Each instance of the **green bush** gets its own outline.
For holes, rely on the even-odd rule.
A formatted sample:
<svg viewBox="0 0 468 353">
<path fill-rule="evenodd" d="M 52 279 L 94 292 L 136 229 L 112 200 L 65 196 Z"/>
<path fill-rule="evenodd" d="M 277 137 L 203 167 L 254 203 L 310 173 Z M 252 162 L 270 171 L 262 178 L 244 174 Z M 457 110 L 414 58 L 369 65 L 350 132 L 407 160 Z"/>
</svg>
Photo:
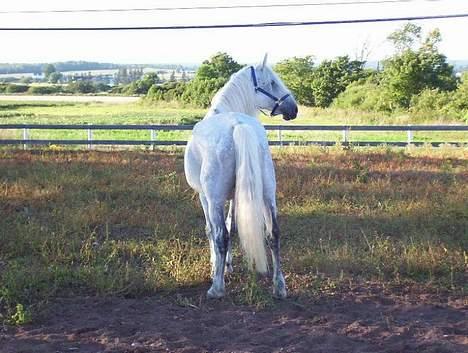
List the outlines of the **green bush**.
<svg viewBox="0 0 468 353">
<path fill-rule="evenodd" d="M 25 85 L 9 84 L 8 84 L 6 88 L 5 93 L 11 93 L 9 94 L 16 93 L 24 93 L 28 91 L 29 87 L 30 86 Z"/>
<path fill-rule="evenodd" d="M 146 96 L 147 100 L 154 101 L 178 101 L 182 100 L 182 96 L 185 90 L 186 83 L 181 82 L 167 82 L 161 85 L 155 85 L 157 84 L 152 85 L 148 92 Z"/>
<path fill-rule="evenodd" d="M 154 85 L 150 88 L 146 97 L 148 100 L 159 101 L 178 101 L 200 107 L 208 107 L 210 104 L 213 97 L 219 89 L 223 87 L 227 80 L 223 78 L 219 78 L 217 79 L 195 79 L 189 83 L 179 82 L 167 82 L 161 85 Z"/>
<path fill-rule="evenodd" d="M 468 121 L 468 72 L 465 72 L 462 76 L 459 84 L 456 91 L 454 92 L 452 97 L 451 106 L 459 110 L 464 113 L 465 121 Z"/>
<path fill-rule="evenodd" d="M 219 90 L 225 85 L 227 81 L 225 78 L 205 79 L 198 79 L 196 78 L 187 84 L 185 89 L 182 95 L 182 101 L 193 105 L 205 108 L 209 106 L 213 97 L 216 93 Z"/>
<path fill-rule="evenodd" d="M 156 73 L 150 73 L 145 75 L 142 79 L 135 81 L 123 87 L 122 90 L 125 94 L 135 95 L 138 94 L 147 94 L 149 90 L 152 86 L 157 84 L 161 82 L 161 81 Z"/>
<path fill-rule="evenodd" d="M 96 91 L 99 92 L 109 92 L 112 88 L 111 86 L 103 83 L 97 83 L 96 85 L 95 83 Z"/>
<path fill-rule="evenodd" d="M 62 87 L 60 86 L 30 86 L 28 90 L 28 94 L 39 95 L 46 95 L 60 93 L 62 92 Z"/>
<path fill-rule="evenodd" d="M 366 81 L 359 81 L 351 83 L 333 102 L 333 107 L 345 109 L 351 109 L 369 111 L 382 111 L 386 112 L 391 110 L 391 105 L 386 96 L 386 92 L 376 83 L 368 80 Z"/>
<path fill-rule="evenodd" d="M 409 110 L 413 118 L 420 121 L 437 119 L 438 120 L 444 120 L 444 118 L 449 116 L 454 115 L 449 106 L 452 94 L 449 92 L 440 91 L 439 89 L 425 89 L 420 93 L 412 97 Z"/>
<path fill-rule="evenodd" d="M 217 91 L 223 87 L 229 79 L 231 75 L 239 70 L 242 66 L 233 60 L 230 56 L 225 53 L 219 53 L 204 62 L 197 71 L 194 79 L 188 83 L 182 82 L 167 82 L 161 85 L 153 84 L 147 94 L 147 99 L 158 101 L 172 101 L 176 100 L 181 102 L 200 107 L 208 107 Z"/>
<path fill-rule="evenodd" d="M 111 94 L 115 94 L 120 95 L 118 94 L 123 94 L 125 91 L 126 86 L 118 85 L 110 88 L 109 93 Z"/>
<path fill-rule="evenodd" d="M 450 120 L 457 119 L 468 123 L 468 72 L 462 78 L 462 80 L 455 91 L 451 92 L 442 91 L 438 89 L 427 89 L 412 98 L 409 110 L 412 116 L 417 120 L 437 119 L 440 120 Z"/>
<path fill-rule="evenodd" d="M 90 81 L 85 80 L 81 81 L 78 81 L 68 84 L 67 91 L 71 92 L 72 93 L 79 93 L 83 94 L 92 93 L 96 93 L 97 91 L 96 85 L 92 82 Z"/>
</svg>

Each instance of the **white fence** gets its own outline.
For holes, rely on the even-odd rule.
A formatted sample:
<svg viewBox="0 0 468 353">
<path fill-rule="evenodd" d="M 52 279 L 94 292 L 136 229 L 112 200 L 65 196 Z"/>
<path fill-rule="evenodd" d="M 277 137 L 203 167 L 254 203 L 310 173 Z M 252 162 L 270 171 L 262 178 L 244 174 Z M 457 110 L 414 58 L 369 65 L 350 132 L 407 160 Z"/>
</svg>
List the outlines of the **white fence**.
<svg viewBox="0 0 468 353">
<path fill-rule="evenodd" d="M 428 142 L 414 141 L 414 131 L 434 132 L 439 131 L 462 132 L 468 131 L 468 125 L 383 125 L 379 126 L 371 125 L 265 125 L 266 130 L 277 131 L 277 140 L 270 141 L 270 145 L 279 146 L 289 146 L 314 145 L 331 146 L 339 143 L 345 146 L 351 145 L 356 146 L 375 146 L 382 145 L 403 146 L 412 145 L 419 146 L 429 144 L 435 147 L 445 144 L 460 146 L 468 145 L 468 141 L 434 141 Z M 183 146 L 188 142 L 183 140 L 157 140 L 157 131 L 192 130 L 193 125 L 96 125 L 87 124 L 81 125 L 43 124 L 0 124 L 0 130 L 23 130 L 22 139 L 0 139 L 0 145 L 23 145 L 26 149 L 27 145 L 85 145 L 90 149 L 95 145 L 133 145 L 166 146 L 170 145 Z M 340 141 L 284 140 L 283 131 L 341 131 L 342 137 Z M 149 132 L 149 140 L 113 140 L 93 139 L 94 130 L 145 130 Z M 82 140 L 70 139 L 31 139 L 31 130 L 87 130 L 87 139 Z M 366 141 L 352 140 L 352 132 L 406 132 L 406 141 Z"/>
</svg>

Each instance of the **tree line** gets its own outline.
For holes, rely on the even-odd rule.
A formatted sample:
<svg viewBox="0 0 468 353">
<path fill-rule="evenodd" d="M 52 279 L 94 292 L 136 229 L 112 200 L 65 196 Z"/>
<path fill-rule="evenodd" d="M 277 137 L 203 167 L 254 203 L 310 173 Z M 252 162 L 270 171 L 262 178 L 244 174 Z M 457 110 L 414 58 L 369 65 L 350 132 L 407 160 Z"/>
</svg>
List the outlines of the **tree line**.
<svg viewBox="0 0 468 353">
<path fill-rule="evenodd" d="M 45 63 L 0 63 L 0 74 L 8 74 L 31 73 L 38 75 L 42 74 L 48 65 L 53 65 L 58 72 L 75 71 L 88 71 L 97 70 L 118 69 L 122 68 L 139 69 L 145 67 L 149 67 L 159 69 L 166 69 L 177 70 L 181 66 L 178 64 L 156 64 L 134 65 L 127 65 L 108 63 L 104 63 L 84 61 L 65 61 L 67 62 Z M 196 68 L 191 65 L 185 65 L 186 68 L 193 69 Z"/>
<path fill-rule="evenodd" d="M 68 61 L 66 62 L 58 62 L 53 64 L 35 63 L 30 64 L 26 63 L 17 63 L 13 64 L 9 63 L 0 63 L 0 74 L 32 73 L 38 75 L 42 74 L 47 66 L 48 65 L 53 65 L 58 72 L 69 71 L 99 70 L 108 69 L 115 69 L 121 66 L 117 64 L 107 63 L 92 62 L 82 61 Z"/>
<path fill-rule="evenodd" d="M 468 121 L 468 73 L 457 76 L 452 65 L 447 62 L 447 58 L 439 50 L 438 45 L 441 41 L 440 31 L 435 29 L 423 37 L 421 27 L 409 23 L 388 36 L 388 40 L 394 45 L 394 54 L 386 59 L 378 69 L 365 68 L 365 61 L 351 59 L 347 56 L 341 56 L 332 60 L 325 60 L 316 64 L 312 56 L 290 58 L 276 64 L 274 69 L 294 94 L 299 103 L 308 106 L 325 108 L 330 107 L 387 113 L 402 111 L 408 111 L 417 116 L 429 118 L 447 118 Z M 228 80 L 231 74 L 239 70 L 242 66 L 226 53 L 219 53 L 201 64 L 192 82 L 172 82 L 150 86 L 147 95 L 147 100 L 174 100 L 203 107 L 209 106 L 212 97 Z"/>
<path fill-rule="evenodd" d="M 347 55 L 316 63 L 313 56 L 295 57 L 284 60 L 276 64 L 274 69 L 293 93 L 300 104 L 307 106 L 325 108 L 330 107 L 360 111 L 372 111 L 386 114 L 398 112 L 408 112 L 422 120 L 435 118 L 468 121 L 468 73 L 458 76 L 438 47 L 442 39 L 440 32 L 436 29 L 423 36 L 421 27 L 408 23 L 388 36 L 388 40 L 393 44 L 394 53 L 380 64 L 376 69 L 366 68 L 364 60 L 352 60 Z M 116 80 L 117 85 L 112 86 L 84 79 L 79 79 L 65 86 L 50 86 L 0 85 L 0 93 L 16 93 L 27 92 L 33 94 L 74 93 L 94 93 L 102 91 L 117 94 L 144 95 L 147 102 L 174 101 L 200 107 L 208 107 L 214 94 L 228 81 L 231 75 L 243 67 L 226 53 L 218 53 L 202 63 L 192 80 L 188 80 L 183 74 L 181 79 L 175 80 L 175 70 L 181 70 L 176 66 L 169 80 L 164 81 L 155 73 L 144 74 L 140 68 L 132 69 L 120 68 Z M 60 73 L 54 65 L 48 65 L 43 68 L 45 76 L 49 82 L 60 80 Z"/>
</svg>

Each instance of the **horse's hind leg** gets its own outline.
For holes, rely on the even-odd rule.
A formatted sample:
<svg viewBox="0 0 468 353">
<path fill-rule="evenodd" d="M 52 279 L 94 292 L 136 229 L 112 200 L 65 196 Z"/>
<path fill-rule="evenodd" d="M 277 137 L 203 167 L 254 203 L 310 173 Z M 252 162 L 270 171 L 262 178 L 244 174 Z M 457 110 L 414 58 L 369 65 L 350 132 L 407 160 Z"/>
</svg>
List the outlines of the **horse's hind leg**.
<svg viewBox="0 0 468 353">
<path fill-rule="evenodd" d="M 267 228 L 267 243 L 272 253 L 273 271 L 273 295 L 278 298 L 284 298 L 287 296 L 287 292 L 284 277 L 281 270 L 280 249 L 280 231 L 277 218 L 276 197 L 275 198 L 276 190 L 276 186 L 274 168 L 272 159 L 269 152 L 265 154 L 264 163 L 264 191 L 265 213 L 270 212 L 270 214 L 264 214 L 267 220 L 271 214 L 271 229 Z"/>
<path fill-rule="evenodd" d="M 231 273 L 233 272 L 232 259 L 232 238 L 236 230 L 235 227 L 235 219 L 234 204 L 234 200 L 232 199 L 229 204 L 229 209 L 228 214 L 226 220 L 226 226 L 228 230 L 228 243 L 226 259 L 226 272 Z"/>
<path fill-rule="evenodd" d="M 211 227 L 211 235 L 215 255 L 215 259 L 213 269 L 213 282 L 211 287 L 208 291 L 207 296 L 210 298 L 219 298 L 224 296 L 225 292 L 224 272 L 226 260 L 226 256 L 228 245 L 228 240 L 229 236 L 224 219 L 224 206 L 222 203 L 218 205 L 214 204 L 210 204 L 208 208 L 209 212 L 209 219 Z"/>
<path fill-rule="evenodd" d="M 287 292 L 284 277 L 281 269 L 280 252 L 280 231 L 279 226 L 277 221 L 277 217 L 276 210 L 272 207 L 272 233 L 267 235 L 268 237 L 267 242 L 271 250 L 272 255 L 273 267 L 273 295 L 276 297 L 281 299 L 286 298 Z"/>
<path fill-rule="evenodd" d="M 214 243 L 212 238 L 211 225 L 209 219 L 208 202 L 205 195 L 201 193 L 199 195 L 202 206 L 204 213 L 206 222 L 206 226 L 205 229 L 206 235 L 209 241 L 210 251 L 211 276 L 213 277 L 214 275 L 215 258 L 215 254 Z"/>
</svg>

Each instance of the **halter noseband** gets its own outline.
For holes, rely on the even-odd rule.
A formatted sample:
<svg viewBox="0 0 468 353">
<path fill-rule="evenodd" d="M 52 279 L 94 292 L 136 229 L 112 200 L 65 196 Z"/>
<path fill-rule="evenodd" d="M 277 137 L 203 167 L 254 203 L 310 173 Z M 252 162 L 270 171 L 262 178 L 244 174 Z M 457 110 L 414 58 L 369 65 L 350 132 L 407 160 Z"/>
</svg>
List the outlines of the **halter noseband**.
<svg viewBox="0 0 468 353">
<path fill-rule="evenodd" d="M 271 112 L 270 116 L 273 116 L 275 112 L 284 102 L 290 95 L 290 93 L 285 94 L 285 95 L 280 98 L 278 98 L 272 94 L 268 92 L 262 88 L 258 86 L 258 83 L 254 67 L 250 65 L 251 75 L 252 79 L 255 91 L 255 92 L 259 92 L 265 95 L 274 101 L 275 101 L 275 104 Z"/>
</svg>

